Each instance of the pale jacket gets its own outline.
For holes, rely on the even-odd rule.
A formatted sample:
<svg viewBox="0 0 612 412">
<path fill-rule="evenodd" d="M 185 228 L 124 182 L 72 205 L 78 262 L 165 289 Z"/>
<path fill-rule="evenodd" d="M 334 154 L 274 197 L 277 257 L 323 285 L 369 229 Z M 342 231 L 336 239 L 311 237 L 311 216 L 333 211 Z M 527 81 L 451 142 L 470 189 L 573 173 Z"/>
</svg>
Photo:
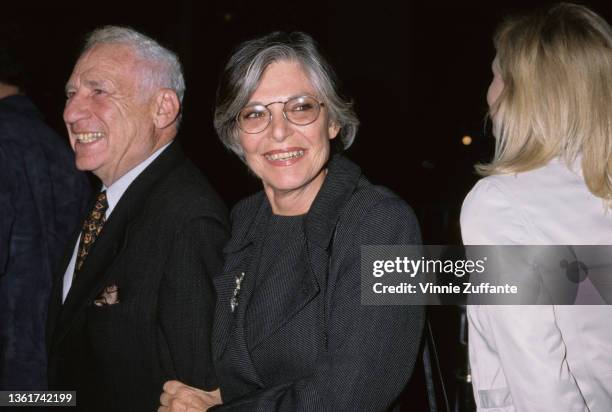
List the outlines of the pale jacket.
<svg viewBox="0 0 612 412">
<path fill-rule="evenodd" d="M 469 351 L 475 399 L 479 411 L 496 412 L 580 411 L 603 412 L 612 411 L 612 306 L 468 306 Z M 464 244 L 477 245 L 612 245 L 612 211 L 606 211 L 602 201 L 589 192 L 579 171 L 574 172 L 557 159 L 545 166 L 532 171 L 517 174 L 489 176 L 479 181 L 465 199 L 461 214 L 461 230 Z"/>
</svg>

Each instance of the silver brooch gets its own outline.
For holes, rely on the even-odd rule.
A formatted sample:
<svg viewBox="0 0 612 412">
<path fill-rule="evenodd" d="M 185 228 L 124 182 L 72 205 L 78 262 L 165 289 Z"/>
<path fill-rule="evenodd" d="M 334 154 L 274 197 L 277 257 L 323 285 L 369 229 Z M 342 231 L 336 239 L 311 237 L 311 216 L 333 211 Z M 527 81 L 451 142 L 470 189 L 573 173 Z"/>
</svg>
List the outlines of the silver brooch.
<svg viewBox="0 0 612 412">
<path fill-rule="evenodd" d="M 233 292 L 232 298 L 230 300 L 230 304 L 231 312 L 233 313 L 238 305 L 238 296 L 240 292 L 241 286 L 241 284 L 245 275 L 244 271 L 241 274 L 235 277 L 235 288 Z"/>
</svg>

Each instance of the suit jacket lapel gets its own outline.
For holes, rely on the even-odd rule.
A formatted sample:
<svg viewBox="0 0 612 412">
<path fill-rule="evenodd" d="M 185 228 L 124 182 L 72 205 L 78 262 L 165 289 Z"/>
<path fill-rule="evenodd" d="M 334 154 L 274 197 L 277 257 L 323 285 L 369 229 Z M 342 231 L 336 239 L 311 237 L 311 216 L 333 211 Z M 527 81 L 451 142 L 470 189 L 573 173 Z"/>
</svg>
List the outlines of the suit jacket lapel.
<svg viewBox="0 0 612 412">
<path fill-rule="evenodd" d="M 258 275 L 262 277 L 249 301 L 246 311 L 246 321 L 249 331 L 248 338 L 249 348 L 252 349 L 286 323 L 320 292 L 320 286 L 311 270 L 310 260 L 303 233 L 299 233 L 282 252 L 274 263 L 267 268 L 259 268 L 265 272 Z"/>
<path fill-rule="evenodd" d="M 57 318 L 57 323 L 49 322 L 55 328 L 51 330 L 55 342 L 60 341 L 69 330 L 78 313 L 86 308 L 100 292 L 111 275 L 111 268 L 116 256 L 127 242 L 129 227 L 146 207 L 147 200 L 156 183 L 166 175 L 184 159 L 184 154 L 177 143 L 173 142 L 135 179 L 122 196 L 93 246 L 79 274 L 75 279 Z M 59 298 L 61 302 L 62 278 L 68 265 L 71 253 L 62 266 L 57 280 L 59 284 Z M 76 238 L 70 247 L 74 249 Z M 57 298 L 57 290 L 53 298 Z"/>
<path fill-rule="evenodd" d="M 56 339 L 61 340 L 71 325 L 72 321 L 78 312 L 90 304 L 101 290 L 100 283 L 106 280 L 115 257 L 119 251 L 126 229 L 125 225 L 128 217 L 124 212 L 116 215 L 114 210 L 112 215 L 106 223 L 99 237 L 92 247 L 79 273 L 74 280 L 64 303 L 57 326 Z"/>
<path fill-rule="evenodd" d="M 240 223 L 240 227 L 234 227 L 232 237 L 224 249 L 224 265 L 222 273 L 213 278 L 217 299 L 212 336 L 213 342 L 213 356 L 218 360 L 223 354 L 228 344 L 230 335 L 239 316 L 244 320 L 244 311 L 249 299 L 257 269 L 257 252 L 256 241 L 261 234 L 258 229 L 267 219 L 269 206 L 261 194 L 255 198 L 255 208 L 252 219 L 243 219 L 232 224 Z M 232 313 L 230 302 L 236 288 L 236 279 L 243 275 L 241 288 L 237 297 L 238 305 Z"/>
<path fill-rule="evenodd" d="M 46 332 L 47 350 L 49 350 L 50 346 L 62 307 L 63 277 L 71 259 L 77 240 L 82 229 L 82 222 L 86 217 L 82 217 L 81 223 L 71 236 L 59 265 L 55 268 L 53 285 L 51 291 Z"/>
</svg>

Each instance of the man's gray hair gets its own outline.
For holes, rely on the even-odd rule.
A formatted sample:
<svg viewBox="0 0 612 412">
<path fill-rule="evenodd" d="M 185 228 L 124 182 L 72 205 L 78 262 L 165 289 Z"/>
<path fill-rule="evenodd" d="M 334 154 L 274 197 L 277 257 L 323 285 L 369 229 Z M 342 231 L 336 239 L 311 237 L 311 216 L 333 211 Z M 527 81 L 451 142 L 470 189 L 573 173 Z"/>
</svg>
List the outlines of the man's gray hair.
<svg viewBox="0 0 612 412">
<path fill-rule="evenodd" d="M 150 64 L 150 72 L 146 73 L 143 79 L 149 86 L 155 86 L 171 89 L 175 91 L 181 103 L 185 92 L 185 83 L 181 64 L 176 54 L 161 45 L 156 41 L 149 37 L 129 27 L 111 26 L 106 26 L 95 30 L 87 36 L 85 45 L 83 49 L 83 53 L 99 44 L 123 44 L 131 46 L 135 51 L 138 57 Z"/>
<path fill-rule="evenodd" d="M 214 120 L 214 125 L 220 139 L 225 146 L 243 158 L 243 151 L 239 142 L 239 130 L 235 120 L 238 114 L 248 102 L 251 96 L 257 88 L 265 70 L 271 63 L 279 61 L 296 61 L 302 66 L 318 95 L 329 111 L 329 119 L 340 127 L 339 138 L 344 150 L 351 145 L 356 135 L 359 123 L 351 102 L 341 97 L 335 74 L 331 66 L 323 56 L 313 38 L 303 32 L 273 32 L 273 33 L 242 43 L 231 56 L 226 66 L 218 88 Z"/>
</svg>

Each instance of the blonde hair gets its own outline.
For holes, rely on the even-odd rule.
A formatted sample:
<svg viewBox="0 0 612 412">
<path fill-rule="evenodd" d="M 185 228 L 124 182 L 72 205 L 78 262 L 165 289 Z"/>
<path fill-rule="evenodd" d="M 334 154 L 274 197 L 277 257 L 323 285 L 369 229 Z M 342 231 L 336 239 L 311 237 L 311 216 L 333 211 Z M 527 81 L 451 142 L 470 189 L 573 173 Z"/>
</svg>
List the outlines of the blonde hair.
<svg viewBox="0 0 612 412">
<path fill-rule="evenodd" d="M 608 206 L 612 204 L 612 30 L 605 20 L 584 6 L 562 3 L 539 13 L 507 20 L 498 28 L 494 40 L 500 72 L 505 86 L 490 110 L 489 117 L 494 118 L 494 128 L 497 139 L 494 158 L 491 163 L 475 166 L 481 175 L 523 172 L 543 166 L 556 157 L 561 157 L 570 168 L 580 156 L 583 175 L 587 186 L 595 196 L 605 199 Z"/>
</svg>

